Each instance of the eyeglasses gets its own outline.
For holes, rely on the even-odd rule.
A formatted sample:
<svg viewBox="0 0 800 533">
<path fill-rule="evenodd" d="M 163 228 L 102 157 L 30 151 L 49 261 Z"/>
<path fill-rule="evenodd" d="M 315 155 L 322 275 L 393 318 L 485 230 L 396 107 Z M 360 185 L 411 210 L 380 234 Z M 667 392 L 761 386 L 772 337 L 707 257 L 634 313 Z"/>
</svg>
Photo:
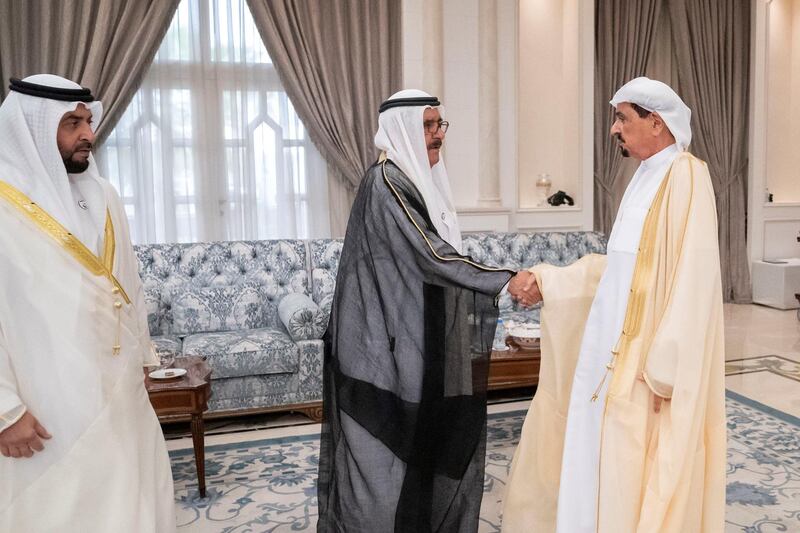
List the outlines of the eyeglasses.
<svg viewBox="0 0 800 533">
<path fill-rule="evenodd" d="M 449 127 L 449 122 L 447 121 L 439 120 L 438 122 L 432 121 L 427 121 L 423 124 L 425 132 L 432 135 L 437 133 L 441 129 L 442 133 L 446 133 Z"/>
</svg>

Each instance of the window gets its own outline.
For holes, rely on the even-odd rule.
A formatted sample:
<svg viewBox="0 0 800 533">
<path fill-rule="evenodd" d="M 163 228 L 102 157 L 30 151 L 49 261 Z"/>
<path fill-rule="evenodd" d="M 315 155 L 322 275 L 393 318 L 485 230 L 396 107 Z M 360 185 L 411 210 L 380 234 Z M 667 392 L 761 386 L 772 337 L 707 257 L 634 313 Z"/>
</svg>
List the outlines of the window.
<svg viewBox="0 0 800 533">
<path fill-rule="evenodd" d="M 329 237 L 327 197 L 327 168 L 284 91 L 244 0 L 182 0 L 143 84 L 97 155 L 101 171 L 118 188 L 129 219 L 134 243 L 285 238 Z"/>
</svg>

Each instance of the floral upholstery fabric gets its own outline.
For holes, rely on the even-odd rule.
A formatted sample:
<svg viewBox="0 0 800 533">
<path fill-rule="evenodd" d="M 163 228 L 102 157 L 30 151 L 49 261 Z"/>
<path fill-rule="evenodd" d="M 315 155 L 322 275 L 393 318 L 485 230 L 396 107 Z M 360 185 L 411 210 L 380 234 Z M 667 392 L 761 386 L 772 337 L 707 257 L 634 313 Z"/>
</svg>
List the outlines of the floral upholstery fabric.
<svg viewBox="0 0 800 533">
<path fill-rule="evenodd" d="M 327 327 L 327 316 L 311 298 L 305 294 L 296 293 L 286 295 L 281 301 L 278 307 L 279 315 L 291 338 L 296 341 L 300 340 L 321 339 Z"/>
<path fill-rule="evenodd" d="M 296 345 L 285 332 L 269 328 L 207 333 L 201 333 L 188 336 L 183 341 L 183 354 L 205 357 L 209 365 L 213 369 L 212 380 L 226 378 L 282 373 L 297 373 L 299 358 L 299 351 Z"/>
<path fill-rule="evenodd" d="M 323 343 L 317 336 L 314 340 L 292 340 L 310 336 L 311 323 L 323 331 L 328 321 L 343 242 L 339 239 L 319 239 L 310 241 L 294 240 L 243 241 L 209 243 L 140 245 L 136 247 L 148 310 L 148 323 L 157 350 L 174 350 L 178 353 L 205 355 L 212 369 L 212 396 L 208 405 L 211 412 L 266 408 L 321 400 Z M 589 253 L 605 253 L 606 239 L 602 234 L 591 232 L 554 232 L 550 233 L 477 233 L 464 235 L 464 253 L 484 264 L 519 270 L 543 262 L 559 265 L 569 264 Z M 224 327 L 236 326 L 230 331 L 192 334 L 183 340 L 175 336 L 175 300 L 188 291 L 195 293 L 196 289 L 217 288 L 206 294 L 235 298 L 236 291 L 228 292 L 232 286 L 262 286 L 263 322 L 236 319 Z M 280 302 L 293 292 L 308 296 L 322 310 L 317 319 L 302 313 L 294 330 L 290 319 L 285 327 L 279 311 Z M 538 322 L 538 310 L 524 310 L 516 306 L 506 293 L 499 301 L 502 319 L 518 323 Z M 178 329 L 193 331 L 185 311 L 194 307 L 179 303 Z M 285 312 L 297 306 L 288 300 Z M 251 328 L 254 323 L 264 327 Z"/>
<path fill-rule="evenodd" d="M 606 239 L 600 232 L 574 232 L 510 233 L 485 233 L 465 234 L 463 241 L 463 248 L 465 255 L 471 256 L 475 261 L 491 266 L 520 270 L 529 268 L 540 263 L 547 263 L 559 266 L 568 265 L 588 254 L 595 253 L 606 254 Z"/>
<path fill-rule="evenodd" d="M 322 377 L 323 343 L 320 339 L 310 341 L 300 341 L 296 343 L 300 357 L 297 372 L 216 379 L 212 381 L 213 394 L 209 401 L 209 412 L 234 411 L 322 401 Z"/>
<path fill-rule="evenodd" d="M 250 283 L 244 285 L 201 287 L 192 285 L 184 286 L 175 286 L 172 290 L 171 300 L 172 316 L 172 332 L 178 335 L 205 332 L 228 331 L 262 328 L 268 326 L 263 303 L 265 299 L 262 286 Z"/>
<path fill-rule="evenodd" d="M 312 288 L 312 298 L 326 314 L 330 314 L 336 279 L 343 243 L 342 239 L 320 239 L 310 241 Z"/>
<path fill-rule="evenodd" d="M 171 333 L 172 323 L 171 299 L 174 287 L 183 286 L 212 287 L 240 285 L 252 282 L 263 285 L 265 298 L 264 307 L 266 326 L 278 326 L 277 304 L 284 295 L 291 292 L 309 293 L 306 241 L 298 240 L 267 240 L 262 241 L 244 241 L 139 245 L 135 247 L 140 265 L 140 275 L 146 290 L 157 292 L 161 296 L 160 331 L 150 331 L 154 335 Z"/>
<path fill-rule="evenodd" d="M 155 336 L 150 338 L 157 356 L 161 357 L 164 354 L 173 356 L 173 357 L 181 355 L 183 351 L 181 338 L 175 336 Z"/>
<path fill-rule="evenodd" d="M 160 293 L 154 290 L 144 290 L 144 299 L 147 312 L 148 328 L 151 333 L 160 332 L 161 309 L 160 306 Z"/>
</svg>

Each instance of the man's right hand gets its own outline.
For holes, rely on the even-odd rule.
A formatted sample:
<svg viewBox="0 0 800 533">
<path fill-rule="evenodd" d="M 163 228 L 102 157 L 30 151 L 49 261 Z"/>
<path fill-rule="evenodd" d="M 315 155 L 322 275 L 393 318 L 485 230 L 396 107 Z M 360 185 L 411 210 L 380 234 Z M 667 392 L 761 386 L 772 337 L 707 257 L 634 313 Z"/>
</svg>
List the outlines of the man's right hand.
<svg viewBox="0 0 800 533">
<path fill-rule="evenodd" d="M 514 300 L 520 302 L 524 307 L 529 307 L 541 301 L 542 297 L 537 284 L 535 276 L 531 273 L 527 271 L 520 271 L 513 277 L 509 283 L 508 290 Z"/>
<path fill-rule="evenodd" d="M 41 439 L 50 439 L 51 435 L 47 431 L 30 412 L 26 412 L 19 420 L 6 429 L 0 432 L 0 452 L 4 457 L 23 458 L 31 458 L 35 452 L 39 452 L 43 450 L 44 446 Z"/>
</svg>

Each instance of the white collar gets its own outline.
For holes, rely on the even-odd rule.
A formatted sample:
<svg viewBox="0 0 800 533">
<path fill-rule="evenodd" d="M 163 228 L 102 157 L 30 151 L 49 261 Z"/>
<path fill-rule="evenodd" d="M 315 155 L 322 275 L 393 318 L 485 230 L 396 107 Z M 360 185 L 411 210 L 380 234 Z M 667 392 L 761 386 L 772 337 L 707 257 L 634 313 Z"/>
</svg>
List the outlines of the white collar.
<svg viewBox="0 0 800 533">
<path fill-rule="evenodd" d="M 665 163 L 669 162 L 678 154 L 679 150 L 676 144 L 672 144 L 646 159 L 641 162 L 642 170 L 649 170 L 657 168 Z"/>
</svg>

